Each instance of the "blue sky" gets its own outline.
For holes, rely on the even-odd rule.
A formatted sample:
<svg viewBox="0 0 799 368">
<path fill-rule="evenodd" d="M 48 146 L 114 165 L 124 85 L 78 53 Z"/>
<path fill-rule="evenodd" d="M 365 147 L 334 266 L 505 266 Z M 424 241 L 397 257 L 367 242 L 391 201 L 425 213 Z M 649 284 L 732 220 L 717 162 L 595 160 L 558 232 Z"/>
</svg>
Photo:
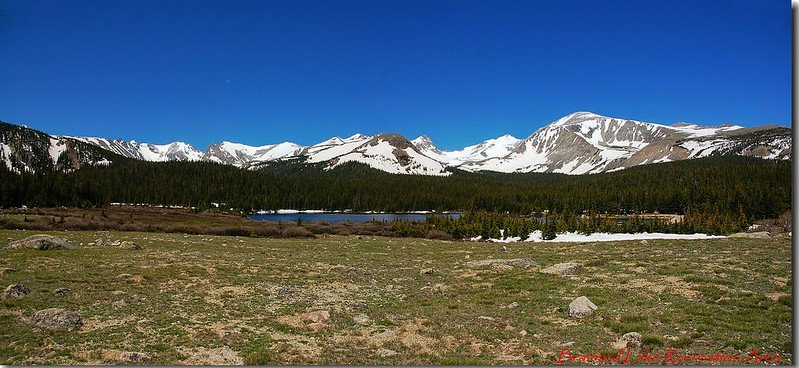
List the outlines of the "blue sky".
<svg viewBox="0 0 799 368">
<path fill-rule="evenodd" d="M 0 120 L 29 126 L 49 133 L 131 139 L 158 144 L 182 139 L 200 149 L 224 139 L 258 146 L 287 140 L 307 145 L 338 135 L 344 137 L 357 133 L 399 132 L 410 139 L 426 133 L 443 149 L 459 148 L 507 133 L 523 138 L 549 122 L 574 111 L 591 111 L 610 116 L 666 123 L 686 121 L 709 125 L 732 123 L 747 126 L 790 123 L 790 1 L 521 0 L 517 1 L 374 0 L 208 1 L 200 0 L 0 1 Z"/>
</svg>

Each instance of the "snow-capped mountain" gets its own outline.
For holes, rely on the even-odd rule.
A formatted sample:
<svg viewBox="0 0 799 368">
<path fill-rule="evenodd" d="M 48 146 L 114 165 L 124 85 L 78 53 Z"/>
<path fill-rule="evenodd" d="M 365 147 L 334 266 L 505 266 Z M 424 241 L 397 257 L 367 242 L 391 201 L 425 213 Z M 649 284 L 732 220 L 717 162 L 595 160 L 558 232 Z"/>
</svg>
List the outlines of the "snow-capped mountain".
<svg viewBox="0 0 799 368">
<path fill-rule="evenodd" d="M 470 171 L 527 172 L 553 172 L 571 174 L 597 173 L 617 170 L 643 164 L 672 161 L 707 156 L 713 154 L 730 154 L 747 155 L 768 158 L 790 158 L 791 150 L 790 128 L 766 127 L 753 130 L 732 125 L 713 127 L 704 127 L 693 124 L 682 123 L 669 126 L 632 120 L 607 117 L 588 112 L 578 112 L 566 116 L 540 129 L 519 143 L 512 152 L 503 157 L 467 162 L 456 166 L 461 169 Z"/>
<path fill-rule="evenodd" d="M 137 143 L 136 141 L 112 140 L 104 138 L 90 137 L 65 137 L 85 142 L 110 151 L 125 157 L 147 161 L 157 162 L 174 161 L 199 161 L 203 160 L 203 152 L 197 150 L 189 144 L 181 142 L 173 142 L 168 144 L 160 145 L 145 143 Z"/>
<path fill-rule="evenodd" d="M 265 162 L 273 161 L 298 156 L 305 147 L 289 142 L 285 142 L 277 144 L 255 147 L 242 144 L 229 142 L 226 141 L 219 144 L 214 144 L 209 147 L 206 153 L 201 156 L 204 160 L 241 167 L 248 167 Z"/>
<path fill-rule="evenodd" d="M 304 153 L 308 156 L 307 163 L 329 162 L 328 168 L 332 168 L 347 162 L 358 162 L 363 163 L 373 168 L 392 173 L 403 174 L 445 176 L 450 174 L 444 164 L 429 157 L 420 152 L 410 141 L 398 134 L 380 134 L 373 137 L 358 134 L 343 140 L 336 137 L 308 148 Z"/>
<path fill-rule="evenodd" d="M 494 139 L 490 139 L 475 145 L 469 146 L 457 151 L 440 151 L 435 145 L 425 134 L 411 141 L 421 153 L 449 166 L 456 166 L 466 162 L 475 162 L 495 158 L 505 157 L 514 150 L 521 140 L 509 135 L 504 135 Z"/>
<path fill-rule="evenodd" d="M 204 153 L 186 143 L 174 142 L 163 145 L 99 138 L 52 136 L 27 128 L 3 123 L 0 138 L 0 157 L 12 171 L 19 172 L 43 169 L 74 170 L 84 163 L 93 164 L 110 162 L 107 152 L 134 159 L 149 161 L 208 161 L 245 168 L 258 169 L 272 162 L 290 159 L 298 163 L 319 164 L 329 169 L 347 162 L 358 162 L 389 173 L 423 175 L 450 175 L 450 167 L 468 171 L 526 172 L 552 172 L 578 175 L 614 171 L 644 164 L 682 160 L 717 155 L 743 155 L 771 159 L 790 159 L 792 150 L 791 128 L 775 126 L 748 128 L 732 125 L 706 127 L 688 123 L 668 125 L 609 117 L 587 112 L 576 112 L 548 124 L 522 140 L 506 135 L 453 151 L 440 151 L 425 134 L 411 141 L 398 134 L 380 134 L 373 136 L 356 134 L 346 138 L 334 137 L 310 146 L 303 146 L 290 142 L 258 146 L 227 142 L 210 145 Z M 90 151 L 86 147 L 101 148 Z"/>
</svg>

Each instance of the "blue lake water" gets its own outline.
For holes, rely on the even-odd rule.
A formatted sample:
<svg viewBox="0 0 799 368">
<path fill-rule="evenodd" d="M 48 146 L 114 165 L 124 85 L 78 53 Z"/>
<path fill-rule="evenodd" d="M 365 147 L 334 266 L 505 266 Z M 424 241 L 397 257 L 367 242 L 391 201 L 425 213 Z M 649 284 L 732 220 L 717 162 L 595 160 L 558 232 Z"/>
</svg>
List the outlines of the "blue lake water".
<svg viewBox="0 0 799 368">
<path fill-rule="evenodd" d="M 250 215 L 249 218 L 253 220 L 267 221 L 276 222 L 280 221 L 287 222 L 296 222 L 300 218 L 305 222 L 327 222 L 332 224 L 345 222 L 362 223 L 370 221 L 389 222 L 396 220 L 424 222 L 428 214 L 414 214 L 402 213 L 400 214 L 386 213 L 292 213 L 290 214 L 260 214 Z M 448 216 L 458 220 L 461 214 L 453 213 L 448 214 L 435 214 L 435 216 Z"/>
</svg>

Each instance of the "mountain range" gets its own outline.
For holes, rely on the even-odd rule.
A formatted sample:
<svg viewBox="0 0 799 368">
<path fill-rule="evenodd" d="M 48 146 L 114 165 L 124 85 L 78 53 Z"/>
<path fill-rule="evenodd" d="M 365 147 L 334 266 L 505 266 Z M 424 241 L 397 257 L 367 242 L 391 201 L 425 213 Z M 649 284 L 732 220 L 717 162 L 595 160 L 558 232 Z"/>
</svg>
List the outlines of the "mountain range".
<svg viewBox="0 0 799 368">
<path fill-rule="evenodd" d="M 686 123 L 668 125 L 602 116 L 589 112 L 576 112 L 550 123 L 523 139 L 505 135 L 454 151 L 439 150 L 431 139 L 424 135 L 412 140 L 395 133 L 370 136 L 358 134 L 346 138 L 334 137 L 308 147 L 289 142 L 259 146 L 253 146 L 225 141 L 210 145 L 204 153 L 186 143 L 177 142 L 161 145 L 107 138 L 54 136 L 21 126 L 4 123 L 0 129 L 0 156 L 7 168 L 16 173 L 49 170 L 72 171 L 85 164 L 106 164 L 119 157 L 156 162 L 171 161 L 208 161 L 245 168 L 256 169 L 277 161 L 293 160 L 332 168 L 347 162 L 359 162 L 388 173 L 444 176 L 452 174 L 451 168 L 468 171 L 525 172 L 550 172 L 577 175 L 614 171 L 644 164 L 674 161 L 717 155 L 742 155 L 770 159 L 790 159 L 792 150 L 791 128 L 777 126 L 749 128 L 733 125 L 709 127 Z"/>
</svg>

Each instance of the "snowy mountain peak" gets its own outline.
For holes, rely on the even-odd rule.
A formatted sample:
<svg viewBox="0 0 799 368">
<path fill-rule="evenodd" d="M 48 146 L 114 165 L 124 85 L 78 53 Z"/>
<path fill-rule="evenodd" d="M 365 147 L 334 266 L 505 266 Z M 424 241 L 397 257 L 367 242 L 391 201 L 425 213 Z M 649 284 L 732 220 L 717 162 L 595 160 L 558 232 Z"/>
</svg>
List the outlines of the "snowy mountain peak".
<svg viewBox="0 0 799 368">
<path fill-rule="evenodd" d="M 138 143 L 134 140 L 126 141 L 119 139 L 112 140 L 104 138 L 90 137 L 65 137 L 94 145 L 125 157 L 148 161 L 158 162 L 171 161 L 199 161 L 203 159 L 203 153 L 197 150 L 189 144 L 182 142 L 174 142 L 162 145 L 158 145 L 147 143 Z"/>
<path fill-rule="evenodd" d="M 350 142 L 359 141 L 371 138 L 372 137 L 363 134 L 357 133 L 343 140 L 345 142 Z"/>
<path fill-rule="evenodd" d="M 602 119 L 607 117 L 590 112 L 586 111 L 578 111 L 565 116 L 561 118 L 550 124 L 552 126 L 560 126 L 579 123 L 588 120 Z"/>
</svg>

